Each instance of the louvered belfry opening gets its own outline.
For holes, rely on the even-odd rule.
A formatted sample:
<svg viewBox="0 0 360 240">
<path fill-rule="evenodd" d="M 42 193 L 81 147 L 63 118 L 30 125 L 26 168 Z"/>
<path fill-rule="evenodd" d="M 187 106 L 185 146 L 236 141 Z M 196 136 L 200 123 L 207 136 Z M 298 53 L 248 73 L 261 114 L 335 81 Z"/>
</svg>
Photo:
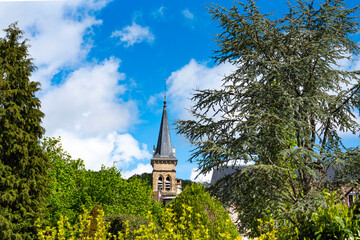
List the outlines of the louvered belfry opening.
<svg viewBox="0 0 360 240">
<path fill-rule="evenodd" d="M 159 191 L 163 190 L 163 178 L 161 175 L 158 180 L 158 189 Z"/>
<path fill-rule="evenodd" d="M 170 191 L 171 187 L 171 181 L 169 176 L 167 176 L 166 179 L 166 189 L 164 190 L 169 191 Z"/>
</svg>

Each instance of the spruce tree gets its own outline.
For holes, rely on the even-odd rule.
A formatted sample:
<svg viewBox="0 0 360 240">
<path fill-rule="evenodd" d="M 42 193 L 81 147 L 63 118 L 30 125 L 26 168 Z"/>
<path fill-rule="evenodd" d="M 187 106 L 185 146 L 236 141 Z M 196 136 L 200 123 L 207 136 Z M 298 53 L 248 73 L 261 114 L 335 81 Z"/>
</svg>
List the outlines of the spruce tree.
<svg viewBox="0 0 360 240">
<path fill-rule="evenodd" d="M 41 126 L 41 121 L 44 115 L 40 109 L 40 101 L 35 95 L 39 88 L 39 83 L 31 81 L 29 78 L 35 67 L 28 53 L 28 49 L 27 40 L 22 39 L 23 35 L 22 31 L 17 28 L 16 24 L 12 24 L 5 30 L 6 34 L 5 37 L 0 39 L 0 239 L 33 239 L 36 233 L 35 226 L 36 218 L 41 217 L 44 205 L 44 199 L 47 193 L 47 179 L 48 159 L 41 150 L 40 141 L 45 129 Z"/>
<path fill-rule="evenodd" d="M 184 134 L 195 146 L 191 160 L 198 162 L 201 173 L 206 173 L 215 168 L 235 164 L 240 160 L 256 163 L 240 172 L 236 172 L 218 187 L 218 198 L 235 203 L 240 213 L 241 227 L 245 229 L 256 229 L 257 218 L 264 218 L 269 215 L 305 216 L 297 213 L 312 210 L 323 188 L 343 190 L 360 185 L 353 176 L 358 176 L 360 155 L 358 149 L 344 147 L 339 130 L 358 135 L 360 128 L 355 113 L 360 107 L 360 71 L 349 71 L 338 66 L 342 61 L 357 58 L 360 48 L 349 36 L 359 31 L 359 22 L 355 15 L 358 8 L 346 8 L 345 0 L 301 1 L 289 1 L 288 12 L 278 19 L 272 15 L 261 13 L 253 0 L 248 0 L 247 3 L 239 3 L 228 9 L 212 5 L 210 12 L 213 18 L 219 21 L 222 32 L 218 37 L 219 50 L 215 51 L 215 59 L 219 64 L 230 63 L 238 68 L 224 77 L 222 87 L 218 89 L 208 89 L 196 92 L 193 97 L 194 104 L 192 111 L 195 120 L 177 122 L 178 132 Z M 357 174 L 348 174 L 351 169 Z M 327 174 L 330 168 L 332 175 Z"/>
</svg>

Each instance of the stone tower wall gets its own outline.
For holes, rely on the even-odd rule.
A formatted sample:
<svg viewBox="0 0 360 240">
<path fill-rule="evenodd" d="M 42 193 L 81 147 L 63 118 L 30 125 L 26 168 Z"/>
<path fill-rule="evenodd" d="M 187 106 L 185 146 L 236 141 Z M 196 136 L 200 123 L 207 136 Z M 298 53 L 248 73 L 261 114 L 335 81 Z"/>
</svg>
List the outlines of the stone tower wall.
<svg viewBox="0 0 360 240">
<path fill-rule="evenodd" d="M 154 170 L 157 168 L 154 168 L 153 173 L 153 190 L 154 192 L 158 192 L 158 180 L 161 175 L 163 178 L 163 189 L 161 192 L 162 194 L 171 193 L 176 193 L 176 174 L 175 170 L 173 171 L 160 171 Z M 171 180 L 171 186 L 170 191 L 166 191 L 165 189 L 166 179 L 167 176 L 169 176 Z"/>
</svg>

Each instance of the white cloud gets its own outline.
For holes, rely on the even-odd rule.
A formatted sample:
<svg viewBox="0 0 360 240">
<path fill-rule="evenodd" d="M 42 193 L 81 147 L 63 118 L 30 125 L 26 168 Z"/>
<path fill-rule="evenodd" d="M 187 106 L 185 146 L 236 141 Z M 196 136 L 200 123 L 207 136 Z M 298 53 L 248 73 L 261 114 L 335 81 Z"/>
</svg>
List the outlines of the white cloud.
<svg viewBox="0 0 360 240">
<path fill-rule="evenodd" d="M 79 158 L 83 159 L 87 169 L 96 170 L 100 170 L 103 164 L 107 167 L 118 166 L 125 166 L 133 161 L 149 159 L 151 156 L 144 144 L 140 149 L 138 142 L 129 134 L 121 134 L 114 132 L 109 133 L 105 136 L 101 136 L 82 138 L 68 131 L 63 131 L 61 129 L 55 132 L 55 136 L 61 136 L 61 141 L 64 148 L 67 152 L 69 152 L 74 159 Z"/>
<path fill-rule="evenodd" d="M 78 3 L 82 3 L 86 2 L 89 7 L 91 6 L 92 7 L 95 5 L 100 5 L 100 6 L 105 4 L 111 0 L 74 0 L 0 0 L 0 2 L 12 2 L 10 3 L 17 2 L 65 2 L 69 4 L 76 5 L 80 4 Z"/>
<path fill-rule="evenodd" d="M 0 27 L 5 30 L 12 22 L 19 21 L 18 27 L 24 30 L 26 38 L 31 38 L 29 52 L 38 69 L 33 75 L 31 80 L 38 81 L 42 84 L 42 90 L 39 94 L 42 104 L 42 110 L 45 114 L 44 125 L 47 136 L 61 136 L 64 149 L 70 153 L 74 158 L 82 158 L 87 168 L 95 170 L 99 170 L 102 164 L 106 166 L 112 166 L 115 160 L 117 165 L 126 166 L 135 161 L 148 160 L 151 156 L 144 144 L 139 144 L 135 138 L 127 132 L 128 128 L 137 122 L 138 109 L 136 103 L 130 100 L 124 102 L 122 95 L 132 83 L 126 84 L 120 81 L 125 80 L 125 74 L 118 71 L 120 60 L 115 58 L 111 58 L 100 63 L 86 63 L 86 58 L 92 46 L 93 27 L 101 24 L 101 20 L 96 19 L 95 14 L 107 4 L 110 0 L 66 0 L 62 1 L 16 2 L 0 2 Z M 53 83 L 53 77 L 64 69 L 71 73 Z M 1 30 L 0 37 L 5 34 Z"/>
<path fill-rule="evenodd" d="M 117 134 L 114 143 L 114 147 L 111 153 L 111 159 L 117 163 L 117 165 L 122 166 L 126 166 L 135 159 L 140 160 L 144 159 L 148 159 L 148 161 L 151 157 L 151 155 L 147 150 L 147 146 L 146 144 L 142 144 L 141 149 L 136 139 L 134 138 L 129 134 L 120 134 L 122 135 Z"/>
<path fill-rule="evenodd" d="M 356 136 L 356 132 L 355 135 L 350 131 L 341 131 L 337 126 L 337 130 L 338 132 L 340 137 L 343 138 L 351 137 Z M 360 125 L 360 116 L 358 112 L 352 112 L 354 115 L 355 116 L 353 120 L 359 125 Z M 360 138 L 358 143 L 359 145 L 360 143 Z"/>
<path fill-rule="evenodd" d="M 139 163 L 136 168 L 130 171 L 128 171 L 122 172 L 122 178 L 123 176 L 126 180 L 127 179 L 132 176 L 136 174 L 141 175 L 143 173 L 152 173 L 153 168 L 152 168 L 151 164 L 146 164 Z"/>
<path fill-rule="evenodd" d="M 221 86 L 221 81 L 225 75 L 227 75 L 231 73 L 235 70 L 234 66 L 228 63 L 216 66 L 212 68 L 207 67 L 205 63 L 198 63 L 193 58 L 190 62 L 179 70 L 173 72 L 169 78 L 169 87 L 168 94 L 169 98 L 172 102 L 176 103 L 172 108 L 178 113 L 180 118 L 185 119 L 190 119 L 192 115 L 186 110 L 191 108 L 192 103 L 190 99 L 195 89 L 199 90 L 206 89 L 219 89 Z"/>
<path fill-rule="evenodd" d="M 152 15 L 155 19 L 159 18 L 162 18 L 164 16 L 164 12 L 166 8 L 163 6 L 160 7 L 160 8 L 153 12 L 152 11 Z"/>
<path fill-rule="evenodd" d="M 83 59 L 84 59 L 91 47 L 91 43 L 85 43 L 83 37 L 90 27 L 101 22 L 94 19 L 88 19 L 83 22 L 63 22 L 63 25 L 60 24 L 56 27 L 54 27 L 38 37 L 36 35 L 31 42 L 32 46 L 30 50 L 31 55 L 35 57 L 35 64 L 40 68 L 34 75 L 35 80 L 41 82 L 43 89 L 47 90 L 50 83 L 48 80 L 52 78 L 55 74 L 59 72 L 60 68 L 67 67 L 78 63 Z"/>
<path fill-rule="evenodd" d="M 206 183 L 210 183 L 211 179 L 212 178 L 213 170 L 212 170 L 206 174 L 199 174 L 199 172 L 197 168 L 193 168 L 191 172 L 190 180 L 196 182 Z"/>
<path fill-rule="evenodd" d="M 69 76 L 62 85 L 57 86 L 50 90 L 41 98 L 43 110 L 46 116 L 44 120 L 44 126 L 51 136 L 55 130 L 60 129 L 76 134 L 81 137 L 92 137 L 100 134 L 105 135 L 110 132 L 115 131 L 125 131 L 130 125 L 136 121 L 138 111 L 135 103 L 131 101 L 125 102 L 121 100 L 120 96 L 127 88 L 123 85 L 118 85 L 119 81 L 124 79 L 125 75 L 118 72 L 119 60 L 112 58 L 98 65 L 88 66 L 78 69 Z"/>
<path fill-rule="evenodd" d="M 63 1 L 67 1 L 65 0 L 0 0 L 0 2 L 50 2 Z"/>
<path fill-rule="evenodd" d="M 182 11 L 182 13 L 184 16 L 186 18 L 190 20 L 193 20 L 194 18 L 193 12 L 192 14 L 188 9 L 186 9 Z"/>
<path fill-rule="evenodd" d="M 147 102 L 147 105 L 151 106 L 155 104 L 156 100 L 156 97 L 152 96 L 150 96 Z"/>
<path fill-rule="evenodd" d="M 351 56 L 349 52 L 343 55 L 349 58 L 349 57 L 353 57 L 355 59 L 346 59 L 348 58 L 342 59 L 337 61 L 337 66 L 333 64 L 330 66 L 332 67 L 339 70 L 346 71 L 359 71 L 360 69 L 360 61 L 359 57 Z M 346 83 L 341 83 L 340 86 L 342 91 L 347 91 L 349 90 L 358 83 L 358 81 L 354 79 L 348 79 L 350 83 L 344 84 Z M 345 140 L 350 139 L 355 136 L 351 131 L 340 131 L 339 127 L 335 128 L 338 132 L 340 137 L 344 139 Z M 356 108 L 352 111 L 352 112 L 354 116 L 353 120 L 358 124 L 360 125 L 360 117 L 359 113 Z M 328 91 L 329 94 L 337 95 L 340 93 L 337 91 Z M 355 142 L 352 146 L 357 144 Z"/>
<path fill-rule="evenodd" d="M 151 158 L 146 145 L 139 146 L 139 143 L 129 133 L 120 133 L 125 131 L 137 121 L 137 105 L 131 101 L 126 102 L 120 99 L 126 88 L 124 85 L 119 85 L 119 81 L 124 80 L 126 76 L 118 71 L 120 60 L 112 58 L 101 63 L 82 67 L 75 71 L 60 85 L 48 91 L 41 99 L 44 113 L 45 113 L 44 124 L 48 136 L 61 136 L 64 148 L 75 158 L 79 158 L 83 159 L 87 168 L 95 170 L 99 170 L 102 164 L 106 166 L 112 166 L 115 160 L 118 165 L 126 167 L 130 162 Z"/>
<path fill-rule="evenodd" d="M 165 14 L 164 13 L 165 8 L 166 7 L 162 6 L 156 11 L 161 15 Z"/>
<path fill-rule="evenodd" d="M 133 22 L 131 26 L 127 26 L 125 27 L 121 30 L 117 30 L 112 33 L 111 37 L 119 37 L 121 42 L 125 42 L 125 47 L 128 47 L 134 45 L 135 43 L 139 43 L 145 41 L 151 44 L 154 40 L 154 35 L 150 32 L 149 27 L 143 27 Z"/>
<path fill-rule="evenodd" d="M 31 39 L 29 52 L 38 68 L 32 77 L 32 80 L 40 82 L 43 90 L 47 90 L 50 86 L 51 80 L 63 67 L 68 67 L 79 63 L 86 55 L 92 46 L 91 39 L 84 36 L 91 34 L 91 28 L 102 23 L 89 13 L 100 9 L 106 5 L 109 1 L 102 0 L 96 1 L 75 0 L 73 1 L 9 2 L 0 3 L 0 25 L 1 29 L 8 28 L 6 27 L 17 20 L 19 23 L 19 28 L 24 30 L 27 38 Z"/>
</svg>

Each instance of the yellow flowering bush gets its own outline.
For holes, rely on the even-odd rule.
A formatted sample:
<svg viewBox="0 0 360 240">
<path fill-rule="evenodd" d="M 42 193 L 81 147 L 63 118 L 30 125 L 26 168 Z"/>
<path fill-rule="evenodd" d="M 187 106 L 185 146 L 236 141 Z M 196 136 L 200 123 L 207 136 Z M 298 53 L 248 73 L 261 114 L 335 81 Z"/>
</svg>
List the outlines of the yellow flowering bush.
<svg viewBox="0 0 360 240">
<path fill-rule="evenodd" d="M 198 233 L 204 238 L 208 236 L 209 239 L 236 239 L 239 235 L 235 225 L 233 224 L 227 211 L 223 207 L 221 203 L 210 195 L 202 185 L 193 183 L 192 185 L 186 187 L 183 192 L 174 199 L 167 207 L 167 212 L 171 210 L 174 215 L 173 218 L 179 225 L 184 224 L 186 228 L 193 234 L 197 234 L 196 232 L 200 231 L 199 229 L 205 228 L 207 232 Z M 169 223 L 166 220 L 161 222 L 162 226 Z M 188 235 L 191 240 L 190 235 Z"/>
<path fill-rule="evenodd" d="M 116 236 L 108 232 L 109 223 L 106 223 L 103 210 L 99 208 L 97 216 L 92 216 L 85 208 L 83 214 L 79 216 L 78 221 L 75 225 L 71 225 L 68 218 L 61 216 L 56 226 L 43 229 L 41 225 L 37 225 L 39 229 L 38 234 L 38 240 L 73 240 L 77 239 L 86 240 L 104 240 L 108 239 L 119 240 L 126 240 L 130 239 L 143 240 L 171 239 L 178 240 L 188 240 L 192 239 L 205 240 L 213 239 L 209 234 L 208 226 L 201 223 L 201 214 L 194 214 L 192 207 L 184 205 L 183 212 L 180 218 L 176 218 L 172 210 L 168 207 L 161 216 L 162 228 L 155 222 L 151 212 L 148 213 L 149 225 L 141 225 L 139 229 L 135 230 L 133 234 L 130 234 L 130 229 L 128 225 L 125 226 L 125 233 L 119 232 Z M 218 239 L 222 239 L 227 240 L 234 239 L 230 232 L 223 229 L 219 234 Z M 232 222 L 229 221 L 224 224 L 231 226 Z M 235 239 L 241 240 L 241 236 L 237 236 Z"/>
<path fill-rule="evenodd" d="M 57 226 L 51 227 L 47 226 L 43 229 L 39 223 L 37 226 L 39 230 L 38 233 L 38 240 L 73 240 L 77 239 L 86 240 L 95 240 L 117 239 L 117 237 L 107 232 L 108 225 L 104 219 L 104 211 L 100 208 L 95 216 L 92 216 L 84 207 L 84 213 L 78 217 L 78 221 L 76 224 L 72 225 L 67 217 L 61 216 L 57 222 Z M 119 237 L 123 237 L 121 233 Z"/>
<path fill-rule="evenodd" d="M 163 213 L 161 218 L 161 222 L 163 227 L 160 230 L 152 219 L 151 213 L 149 213 L 150 224 L 147 226 L 142 225 L 141 228 L 135 231 L 136 239 L 144 239 L 155 240 L 159 239 L 190 240 L 195 239 L 204 240 L 215 239 L 209 234 L 209 230 L 208 226 L 202 223 L 201 214 L 197 213 L 194 213 L 193 208 L 190 206 L 183 205 L 182 214 L 178 218 L 171 208 L 167 208 Z M 226 240 L 234 239 L 241 240 L 240 234 L 234 238 L 232 233 L 228 230 L 232 228 L 233 223 L 229 220 L 224 224 L 230 227 L 217 230 L 221 231 L 220 232 L 216 239 L 222 239 Z"/>
<path fill-rule="evenodd" d="M 276 228 L 274 227 L 275 225 L 275 223 L 274 219 L 270 219 L 269 221 L 263 221 L 262 219 L 258 219 L 256 220 L 260 223 L 259 224 L 258 228 L 261 235 L 256 239 L 259 240 L 273 240 L 277 239 L 276 237 L 277 233 L 278 233 Z"/>
</svg>

